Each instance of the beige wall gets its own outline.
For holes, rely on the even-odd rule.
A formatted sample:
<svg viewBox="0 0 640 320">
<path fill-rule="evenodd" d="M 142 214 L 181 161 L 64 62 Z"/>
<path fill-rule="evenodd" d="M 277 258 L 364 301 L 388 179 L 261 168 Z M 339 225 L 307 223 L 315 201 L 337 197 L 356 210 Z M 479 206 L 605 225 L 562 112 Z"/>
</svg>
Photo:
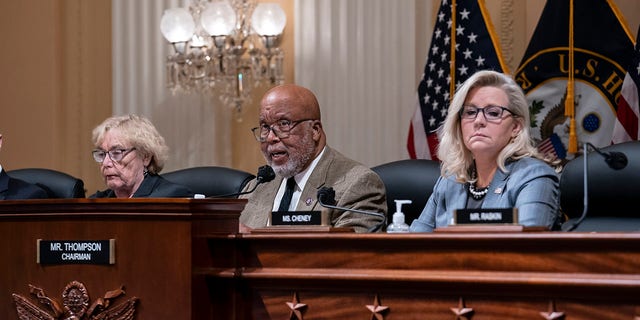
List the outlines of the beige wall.
<svg viewBox="0 0 640 320">
<path fill-rule="evenodd" d="M 111 114 L 111 1 L 55 0 L 47 1 L 35 0 L 1 1 L 0 12 L 4 13 L 0 23 L 4 38 L 3 49 L 0 54 L 0 69 L 2 73 L 0 89 L 0 102 L 2 109 L 0 120 L 0 131 L 3 135 L 3 147 L 0 153 L 0 163 L 8 170 L 29 167 L 40 167 L 57 169 L 82 178 L 92 186 L 99 178 L 95 164 L 91 160 L 90 130 L 101 120 Z"/>
<path fill-rule="evenodd" d="M 103 187 L 96 165 L 90 157 L 90 133 L 92 128 L 111 114 L 111 1 L 55 0 L 0 1 L 0 12 L 4 13 L 0 26 L 4 36 L 4 44 L 0 54 L 0 102 L 2 112 L 0 118 L 0 132 L 4 135 L 0 163 L 7 169 L 38 167 L 57 169 L 79 177 L 85 181 L 89 193 Z M 510 68 L 515 69 L 524 51 L 544 5 L 544 1 L 485 0 L 498 33 L 509 40 L 507 48 Z M 233 167 L 252 172 L 263 161 L 255 142 L 248 140 L 247 132 L 255 121 L 244 121 L 234 125 L 232 141 L 239 141 L 233 145 Z M 293 0 L 277 0 L 286 9 L 288 21 L 282 44 L 286 53 L 286 82 L 293 82 Z M 640 22 L 640 0 L 615 0 L 635 36 Z M 500 13 L 512 9 L 514 18 L 512 24 L 500 20 Z M 253 107 L 245 119 L 257 119 L 257 110 Z M 255 104 L 267 88 L 256 89 Z M 436 9 L 440 1 L 429 1 Z M 416 70 L 417 78 L 422 70 Z"/>
</svg>

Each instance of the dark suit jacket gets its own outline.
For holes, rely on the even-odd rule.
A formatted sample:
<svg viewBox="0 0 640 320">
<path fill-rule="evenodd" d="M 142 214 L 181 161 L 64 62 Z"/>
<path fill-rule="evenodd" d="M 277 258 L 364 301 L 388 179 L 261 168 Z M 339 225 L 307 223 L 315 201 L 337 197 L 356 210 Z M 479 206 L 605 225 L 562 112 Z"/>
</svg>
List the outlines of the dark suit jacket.
<svg viewBox="0 0 640 320">
<path fill-rule="evenodd" d="M 323 155 L 305 185 L 295 211 L 303 211 L 320 210 L 328 212 L 331 224 L 335 227 L 353 227 L 356 232 L 365 232 L 383 222 L 382 218 L 365 214 L 324 208 L 317 203 L 317 190 L 324 186 L 334 188 L 337 206 L 385 214 L 387 210 L 386 199 L 386 192 L 383 182 L 375 172 L 359 163 L 346 157 L 337 151 L 327 146 Z M 240 196 L 240 198 L 248 198 L 248 202 L 240 216 L 240 222 L 251 228 L 266 227 L 278 189 L 284 177 L 279 176 L 272 181 L 258 185 L 255 191 L 249 194 Z M 244 191 L 250 190 L 256 185 L 255 179 L 246 185 Z"/>
<path fill-rule="evenodd" d="M 11 178 L 3 169 L 0 173 L 0 199 L 5 200 L 32 199 L 44 199 L 48 198 L 47 192 L 43 189 L 34 184 L 29 183 L 19 179 Z"/>
<path fill-rule="evenodd" d="M 193 197 L 194 193 L 185 186 L 171 182 L 157 175 L 148 174 L 134 194 L 132 198 L 155 198 L 178 197 Z M 98 191 L 88 198 L 115 198 L 115 192 L 110 189 L 102 191 Z"/>
</svg>

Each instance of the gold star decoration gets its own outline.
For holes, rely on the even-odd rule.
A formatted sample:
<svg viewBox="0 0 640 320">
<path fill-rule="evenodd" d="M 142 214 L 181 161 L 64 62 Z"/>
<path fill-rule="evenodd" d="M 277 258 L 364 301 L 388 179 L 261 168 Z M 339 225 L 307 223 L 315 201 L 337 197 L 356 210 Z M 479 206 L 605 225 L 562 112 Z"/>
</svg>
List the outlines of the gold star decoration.
<svg viewBox="0 0 640 320">
<path fill-rule="evenodd" d="M 370 320 L 384 320 L 384 314 L 389 308 L 388 306 L 384 306 L 380 305 L 379 297 L 378 294 L 376 294 L 373 305 L 366 305 L 366 308 L 370 310 L 372 312 Z"/>
<path fill-rule="evenodd" d="M 290 320 L 303 320 L 303 310 L 308 306 L 305 304 L 299 303 L 298 294 L 299 293 L 295 292 L 293 294 L 292 302 L 288 302 L 286 303 L 288 307 L 289 307 L 291 311 L 289 317 Z"/>
<path fill-rule="evenodd" d="M 469 308 L 465 307 L 464 301 L 462 297 L 459 298 L 459 303 L 457 308 L 450 308 L 452 312 L 456 315 L 456 320 L 461 319 L 469 320 L 471 317 L 474 311 L 472 308 Z"/>
<path fill-rule="evenodd" d="M 565 315 L 563 312 L 560 312 L 556 311 L 556 308 L 555 303 L 552 299 L 549 303 L 549 305 L 548 312 L 540 312 L 540 315 L 547 320 L 559 320 L 564 319 Z"/>
</svg>

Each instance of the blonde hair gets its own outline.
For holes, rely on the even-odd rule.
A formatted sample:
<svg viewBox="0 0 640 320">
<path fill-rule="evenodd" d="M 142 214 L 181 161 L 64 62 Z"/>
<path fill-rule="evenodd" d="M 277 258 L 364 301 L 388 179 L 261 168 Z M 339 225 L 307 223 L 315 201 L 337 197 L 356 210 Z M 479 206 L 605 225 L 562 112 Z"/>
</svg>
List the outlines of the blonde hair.
<svg viewBox="0 0 640 320">
<path fill-rule="evenodd" d="M 168 147 L 165 141 L 151 121 L 144 117 L 133 114 L 122 116 L 114 116 L 106 119 L 99 125 L 93 129 L 92 136 L 92 142 L 97 149 L 103 142 L 105 133 L 112 129 L 118 129 L 125 141 L 129 143 L 142 155 L 148 155 L 151 159 L 146 171 L 157 175 L 162 169 L 168 157 Z"/>
<path fill-rule="evenodd" d="M 533 144 L 530 131 L 530 118 L 528 106 L 525 96 L 520 86 L 509 76 L 499 72 L 487 70 L 477 72 L 467 79 L 457 90 L 452 100 L 445 120 L 438 129 L 439 142 L 437 152 L 438 158 L 442 161 L 441 172 L 443 176 L 454 175 L 459 182 L 475 182 L 473 174 L 474 166 L 473 154 L 464 145 L 461 128 L 460 114 L 467 96 L 472 89 L 480 87 L 495 87 L 504 91 L 508 98 L 508 105 L 504 106 L 512 112 L 514 120 L 520 123 L 521 130 L 508 145 L 501 150 L 497 158 L 497 165 L 502 171 L 507 172 L 505 165 L 507 160 L 515 160 L 526 157 L 532 157 L 540 159 L 555 167 L 556 171 L 560 171 L 558 164 L 540 153 Z"/>
</svg>

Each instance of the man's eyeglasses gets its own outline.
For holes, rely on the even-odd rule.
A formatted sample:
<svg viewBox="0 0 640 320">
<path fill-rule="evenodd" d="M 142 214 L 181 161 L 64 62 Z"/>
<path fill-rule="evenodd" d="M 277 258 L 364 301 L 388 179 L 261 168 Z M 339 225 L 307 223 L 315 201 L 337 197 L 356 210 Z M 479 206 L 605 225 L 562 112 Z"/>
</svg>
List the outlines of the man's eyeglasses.
<svg viewBox="0 0 640 320">
<path fill-rule="evenodd" d="M 114 149 L 107 152 L 103 150 L 97 149 L 92 151 L 93 158 L 96 162 L 101 163 L 105 160 L 107 154 L 111 160 L 115 162 L 119 162 L 130 152 L 137 149 L 135 147 L 127 149 Z"/>
<path fill-rule="evenodd" d="M 504 111 L 508 111 L 511 115 L 516 116 L 512 111 L 507 108 L 500 106 L 489 106 L 481 108 L 474 106 L 463 106 L 460 112 L 460 118 L 463 119 L 475 120 L 479 113 L 483 113 L 484 116 L 487 121 L 494 121 L 502 119 Z"/>
<path fill-rule="evenodd" d="M 260 142 L 264 142 L 266 141 L 270 131 L 273 131 L 276 136 L 280 139 L 288 138 L 290 134 L 289 132 L 298 124 L 302 122 L 316 120 L 314 119 L 305 119 L 294 121 L 283 119 L 277 121 L 271 125 L 263 124 L 262 123 L 259 127 L 255 127 L 251 129 L 253 133 L 256 140 Z"/>
</svg>

